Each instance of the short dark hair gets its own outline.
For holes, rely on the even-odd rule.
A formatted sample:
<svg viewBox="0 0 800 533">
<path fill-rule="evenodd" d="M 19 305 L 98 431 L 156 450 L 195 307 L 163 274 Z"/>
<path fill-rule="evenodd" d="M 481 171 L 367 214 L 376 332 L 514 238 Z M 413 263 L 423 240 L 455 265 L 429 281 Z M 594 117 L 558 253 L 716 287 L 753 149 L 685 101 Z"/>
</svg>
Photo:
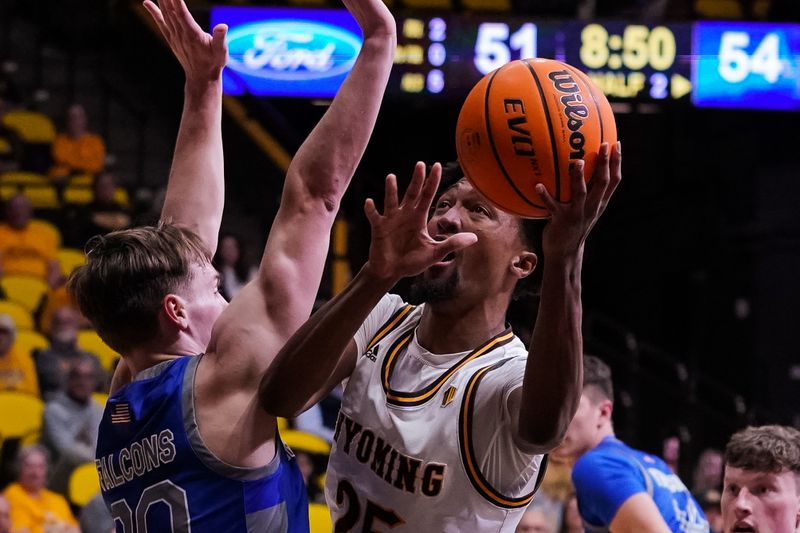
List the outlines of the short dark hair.
<svg viewBox="0 0 800 533">
<path fill-rule="evenodd" d="M 163 223 L 156 226 L 148 226 L 118 231 L 92 238 L 86 245 L 87 262 L 73 273 L 67 287 L 75 297 L 81 311 L 91 322 L 100 336 L 109 346 L 122 353 L 153 339 L 158 334 L 158 315 L 162 300 L 168 294 L 185 287 L 190 280 L 191 265 L 209 263 L 209 254 L 200 238 L 189 228 Z"/>
<path fill-rule="evenodd" d="M 730 439 L 725 449 L 725 465 L 752 471 L 777 473 L 787 469 L 800 477 L 800 431 L 791 427 L 776 425 L 766 425 L 758 427 L 748 427 L 735 433 Z"/>
<path fill-rule="evenodd" d="M 613 401 L 614 397 L 612 373 L 610 367 L 598 357 L 591 355 L 584 355 L 583 362 L 583 386 L 584 392 L 589 387 L 589 393 L 595 396 L 592 400 L 607 399 Z"/>
<path fill-rule="evenodd" d="M 523 244 L 537 255 L 537 263 L 535 269 L 528 277 L 524 278 L 517 283 L 513 296 L 515 300 L 526 297 L 538 295 L 540 291 L 544 266 L 544 258 L 542 244 L 542 234 L 548 219 L 529 219 L 518 217 L 520 227 L 520 236 Z M 453 161 L 444 165 L 437 197 L 466 176 L 458 161 Z"/>
</svg>

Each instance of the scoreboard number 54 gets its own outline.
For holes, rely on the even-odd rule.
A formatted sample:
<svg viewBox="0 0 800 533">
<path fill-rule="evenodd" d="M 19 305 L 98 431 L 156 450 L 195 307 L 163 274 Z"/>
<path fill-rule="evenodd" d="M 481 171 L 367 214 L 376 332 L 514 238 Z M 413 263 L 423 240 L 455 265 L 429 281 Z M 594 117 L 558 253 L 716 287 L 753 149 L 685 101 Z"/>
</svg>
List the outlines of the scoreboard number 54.
<svg viewBox="0 0 800 533">
<path fill-rule="evenodd" d="M 731 83 L 738 83 L 744 81 L 751 73 L 760 75 L 769 83 L 775 83 L 778 79 L 783 70 L 783 64 L 780 58 L 780 36 L 776 33 L 767 33 L 751 55 L 747 53 L 747 49 L 750 44 L 750 34 L 743 31 L 727 31 L 721 34 L 719 56 L 719 65 L 718 70 L 721 77 Z"/>
</svg>

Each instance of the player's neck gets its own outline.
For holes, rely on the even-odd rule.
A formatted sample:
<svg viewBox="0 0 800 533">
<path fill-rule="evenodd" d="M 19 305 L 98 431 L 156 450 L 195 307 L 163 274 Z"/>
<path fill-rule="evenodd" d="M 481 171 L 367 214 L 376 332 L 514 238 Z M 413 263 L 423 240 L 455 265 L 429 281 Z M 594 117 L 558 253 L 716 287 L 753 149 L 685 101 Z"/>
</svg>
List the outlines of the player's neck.
<svg viewBox="0 0 800 533">
<path fill-rule="evenodd" d="M 426 305 L 417 330 L 417 337 L 419 344 L 432 353 L 437 354 L 446 354 L 470 350 L 505 330 L 505 308 L 500 313 L 494 306 L 484 304 L 455 312 L 450 312 L 435 305 Z"/>
<path fill-rule="evenodd" d="M 597 446 L 604 440 L 609 437 L 615 437 L 615 433 L 612 425 L 608 424 L 610 425 L 605 425 L 598 429 L 596 436 L 596 440 L 593 447 Z"/>
</svg>

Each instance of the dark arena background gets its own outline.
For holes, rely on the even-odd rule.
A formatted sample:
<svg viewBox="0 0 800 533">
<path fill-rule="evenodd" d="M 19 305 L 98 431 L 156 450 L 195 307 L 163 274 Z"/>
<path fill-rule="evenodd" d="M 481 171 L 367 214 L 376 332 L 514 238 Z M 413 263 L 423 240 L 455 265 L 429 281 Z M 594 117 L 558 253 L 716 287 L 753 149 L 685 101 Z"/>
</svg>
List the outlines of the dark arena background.
<svg viewBox="0 0 800 533">
<path fill-rule="evenodd" d="M 623 182 L 587 243 L 583 276 L 584 350 L 605 359 L 613 369 L 616 388 L 614 418 L 617 435 L 631 445 L 660 456 L 677 441 L 680 447 L 669 459 L 689 486 L 702 450 L 723 448 L 732 433 L 748 425 L 772 423 L 800 426 L 800 363 L 798 307 L 800 300 L 800 173 L 798 169 L 800 101 L 800 7 L 796 0 L 569 0 L 393 0 L 388 3 L 399 24 L 396 62 L 372 139 L 342 205 L 319 298 L 329 300 L 366 261 L 370 230 L 362 209 L 365 197 L 383 198 L 383 178 L 392 171 L 405 186 L 415 163 L 455 160 L 455 125 L 462 100 L 481 76 L 508 61 L 536 55 L 565 61 L 588 73 L 612 101 L 624 154 Z M 0 0 L 0 191 L 5 206 L 20 191 L 32 200 L 35 217 L 57 227 L 63 248 L 81 251 L 90 233 L 81 225 L 98 189 L 96 175 L 110 172 L 119 188 L 115 194 L 125 225 L 156 222 L 166 183 L 183 101 L 183 74 L 145 10 L 136 1 Z M 230 61 L 225 76 L 223 127 L 227 189 L 223 233 L 239 236 L 246 270 L 256 264 L 277 207 L 288 161 L 325 110 L 349 66 L 344 51 L 333 54 L 342 76 L 271 83 L 266 62 L 247 54 L 248 47 L 259 48 L 247 25 L 290 16 L 305 17 L 320 29 L 307 46 L 322 49 L 327 39 L 346 48 L 349 41 L 340 33 L 360 32 L 337 0 L 292 0 L 276 3 L 243 0 L 222 4 L 188 1 L 191 12 L 206 31 L 217 21 L 230 24 Z M 38 366 L 36 354 L 51 344 L 53 314 L 63 293 L 64 276 L 29 294 L 1 281 L 3 301 L 0 314 L 25 311 L 15 317 L 19 347 Z M 18 402 L 10 391 L 0 393 L 2 485 L 14 481 L 13 458 L 19 449 L 40 440 L 42 408 L 49 399 L 42 386 L 39 403 Z M 70 171 L 66 179 L 53 179 L 55 133 L 65 130 L 71 104 L 83 106 L 90 131 L 100 135 L 105 147 L 99 168 Z M 290 420 L 288 432 L 311 459 L 311 485 L 324 471 L 328 441 Z M 79 348 L 99 355 L 106 381 L 117 356 L 80 322 Z M 535 318 L 536 300 L 514 302 L 509 318 L 520 337 L 529 336 Z M 98 489 L 72 493 L 67 471 L 49 484 L 67 497 L 76 515 Z M 323 425 L 335 420 L 336 399 L 323 404 Z M 0 388 L 15 389 L 4 376 L 13 371 L 0 367 Z M 278 39 L 291 29 L 275 25 L 267 30 Z M 304 65 L 282 65 L 283 72 L 302 72 Z M 98 383 L 96 398 L 101 403 L 108 383 Z"/>
</svg>

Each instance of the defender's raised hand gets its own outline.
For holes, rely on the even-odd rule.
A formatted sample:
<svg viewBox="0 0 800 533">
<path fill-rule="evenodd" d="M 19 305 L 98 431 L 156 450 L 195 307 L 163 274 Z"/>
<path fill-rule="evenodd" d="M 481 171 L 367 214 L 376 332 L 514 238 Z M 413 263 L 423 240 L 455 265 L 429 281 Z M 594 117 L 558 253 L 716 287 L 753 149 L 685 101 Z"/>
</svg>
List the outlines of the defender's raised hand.
<svg viewBox="0 0 800 533">
<path fill-rule="evenodd" d="M 543 236 L 543 244 L 545 256 L 555 253 L 568 253 L 580 251 L 586 238 L 604 211 L 610 199 L 621 180 L 621 143 L 617 142 L 613 149 L 605 142 L 601 146 L 593 178 L 588 189 L 584 180 L 583 161 L 578 161 L 570 170 L 572 198 L 569 202 L 561 203 L 553 199 L 542 184 L 536 185 L 536 190 L 551 215 L 550 221 L 545 228 Z"/>
<path fill-rule="evenodd" d="M 356 20 L 363 33 L 364 39 L 377 35 L 390 35 L 394 36 L 396 32 L 396 23 L 385 3 L 381 0 L 342 0 L 346 7 Z"/>
<path fill-rule="evenodd" d="M 386 179 L 384 210 L 382 215 L 378 212 L 372 199 L 366 199 L 365 211 L 371 226 L 372 233 L 369 257 L 365 269 L 378 278 L 397 280 L 420 273 L 449 254 L 473 244 L 478 240 L 474 233 L 458 233 L 440 241 L 434 239 L 428 234 L 427 223 L 428 213 L 440 182 L 442 169 L 439 163 L 434 164 L 429 174 L 425 177 L 425 164 L 419 161 L 415 167 L 411 182 L 403 197 L 402 202 L 398 202 L 396 175 L 390 174 Z"/>
<path fill-rule="evenodd" d="M 227 45 L 225 41 L 227 26 L 223 24 L 215 26 L 211 34 L 206 33 L 194 20 L 183 0 L 159 0 L 158 7 L 152 0 L 144 0 L 144 6 L 152 16 L 173 52 L 183 68 L 188 82 L 215 81 L 219 80 L 221 72 L 227 61 Z"/>
</svg>

